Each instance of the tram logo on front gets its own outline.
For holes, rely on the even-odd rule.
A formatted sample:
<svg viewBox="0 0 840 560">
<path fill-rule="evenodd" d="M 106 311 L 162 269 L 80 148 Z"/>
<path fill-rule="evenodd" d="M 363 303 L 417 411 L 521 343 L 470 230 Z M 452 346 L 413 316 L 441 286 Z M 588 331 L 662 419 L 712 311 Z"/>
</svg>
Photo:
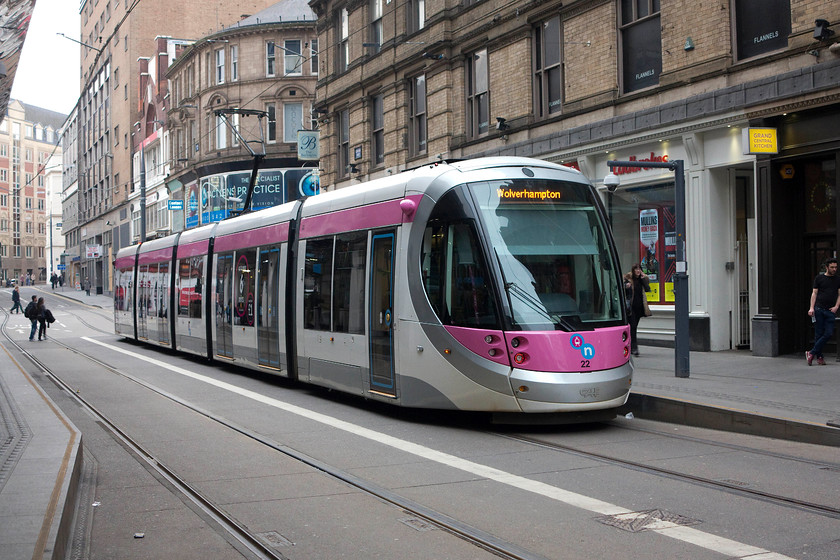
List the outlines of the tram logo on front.
<svg viewBox="0 0 840 560">
<path fill-rule="evenodd" d="M 570 339 L 570 343 L 572 347 L 580 351 L 583 358 L 586 359 L 593 359 L 595 355 L 595 349 L 593 345 L 585 343 L 583 336 L 579 334 L 574 334 Z"/>
</svg>

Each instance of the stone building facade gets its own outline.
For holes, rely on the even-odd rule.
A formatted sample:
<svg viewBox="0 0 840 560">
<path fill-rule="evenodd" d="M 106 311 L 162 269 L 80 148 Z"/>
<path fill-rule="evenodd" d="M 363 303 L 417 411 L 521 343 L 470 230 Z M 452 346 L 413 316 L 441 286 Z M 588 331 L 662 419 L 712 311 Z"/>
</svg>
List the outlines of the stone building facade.
<svg viewBox="0 0 840 560">
<path fill-rule="evenodd" d="M 5 115 L 0 123 L 0 282 L 5 286 L 6 280 L 15 279 L 25 282 L 43 282 L 48 276 L 48 264 L 46 260 L 45 243 L 48 236 L 48 216 L 46 206 L 46 175 L 51 171 L 47 169 L 51 156 L 56 155 L 60 161 L 59 131 L 65 119 L 65 115 L 10 99 Z"/>
<path fill-rule="evenodd" d="M 298 130 L 313 130 L 312 108 L 318 72 L 318 52 L 315 15 L 304 0 L 285 0 L 183 48 L 167 71 L 169 102 L 166 115 L 167 156 L 170 167 L 166 187 L 170 197 L 184 201 L 183 211 L 172 215 L 173 231 L 216 221 L 240 210 L 256 156 L 259 170 L 252 207 L 257 209 L 278 204 L 317 191 L 317 163 L 298 160 Z"/>
<path fill-rule="evenodd" d="M 319 79 L 315 98 L 322 138 L 322 188 L 331 189 L 440 160 L 499 155 L 520 155 L 576 166 L 598 185 L 609 171 L 607 160 L 685 160 L 687 192 L 687 236 L 691 343 L 694 350 L 750 349 L 763 356 L 804 350 L 812 336 L 806 314 L 810 285 L 823 257 L 834 255 L 838 246 L 838 177 L 840 98 L 840 4 L 823 0 L 733 0 L 725 2 L 582 0 L 529 3 L 449 0 L 392 2 L 385 0 L 314 0 L 311 5 L 319 17 Z M 653 317 L 642 321 L 639 335 L 651 344 L 669 344 L 674 335 L 674 176 L 669 170 L 624 168 L 616 194 L 602 193 L 616 232 L 623 268 L 642 261 L 654 279 Z M 772 152 L 751 151 L 744 138 L 763 128 L 771 129 L 775 143 Z M 656 229 L 641 231 L 640 222 L 656 223 Z"/>
</svg>

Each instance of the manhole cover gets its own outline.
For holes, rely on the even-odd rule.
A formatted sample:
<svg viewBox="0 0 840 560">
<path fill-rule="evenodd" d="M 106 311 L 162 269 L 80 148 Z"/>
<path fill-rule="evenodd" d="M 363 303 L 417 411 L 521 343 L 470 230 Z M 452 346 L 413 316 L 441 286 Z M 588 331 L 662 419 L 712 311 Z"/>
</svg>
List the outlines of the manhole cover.
<svg viewBox="0 0 840 560">
<path fill-rule="evenodd" d="M 601 523 L 627 531 L 636 533 L 650 529 L 656 529 L 665 528 L 670 525 L 687 526 L 700 523 L 701 521 L 690 518 L 659 509 L 650 510 L 613 515 L 595 518 Z"/>
</svg>

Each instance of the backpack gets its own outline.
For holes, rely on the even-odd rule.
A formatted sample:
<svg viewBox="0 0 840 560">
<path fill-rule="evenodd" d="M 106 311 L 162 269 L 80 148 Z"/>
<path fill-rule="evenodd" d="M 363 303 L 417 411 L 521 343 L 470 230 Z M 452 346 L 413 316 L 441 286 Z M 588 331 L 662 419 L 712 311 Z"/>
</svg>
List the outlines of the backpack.
<svg viewBox="0 0 840 560">
<path fill-rule="evenodd" d="M 53 315 L 49 309 L 45 309 L 44 315 L 46 323 L 51 323 L 55 322 L 55 319 Z"/>
<path fill-rule="evenodd" d="M 35 302 L 30 302 L 25 309 L 24 312 L 25 317 L 31 320 L 37 319 L 37 306 Z"/>
</svg>

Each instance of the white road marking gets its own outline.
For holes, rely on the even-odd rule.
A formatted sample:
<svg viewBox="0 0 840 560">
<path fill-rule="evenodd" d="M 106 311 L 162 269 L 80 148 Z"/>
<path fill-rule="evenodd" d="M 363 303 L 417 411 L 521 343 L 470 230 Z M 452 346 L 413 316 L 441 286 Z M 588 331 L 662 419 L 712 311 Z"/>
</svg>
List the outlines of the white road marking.
<svg viewBox="0 0 840 560">
<path fill-rule="evenodd" d="M 434 462 L 548 498 L 601 515 L 632 514 L 631 510 L 606 502 L 467 460 L 335 418 L 294 405 L 209 377 L 87 337 L 81 337 L 86 341 L 155 365 L 173 372 L 273 407 L 370 440 Z M 792 560 L 790 557 L 684 526 L 662 521 L 651 526 L 649 530 L 665 536 L 734 558 L 756 560 Z"/>
</svg>

